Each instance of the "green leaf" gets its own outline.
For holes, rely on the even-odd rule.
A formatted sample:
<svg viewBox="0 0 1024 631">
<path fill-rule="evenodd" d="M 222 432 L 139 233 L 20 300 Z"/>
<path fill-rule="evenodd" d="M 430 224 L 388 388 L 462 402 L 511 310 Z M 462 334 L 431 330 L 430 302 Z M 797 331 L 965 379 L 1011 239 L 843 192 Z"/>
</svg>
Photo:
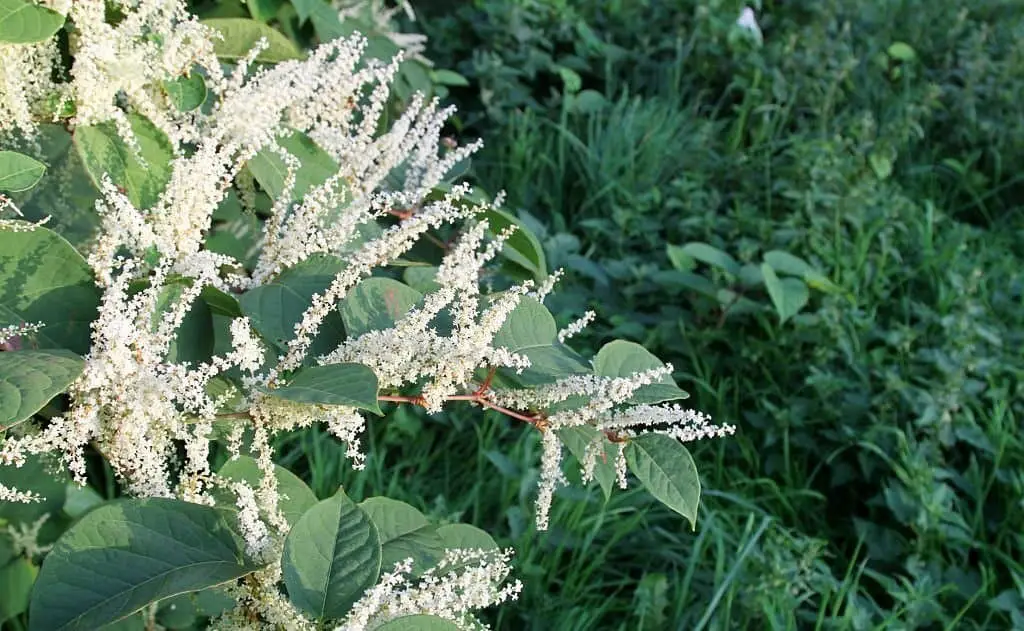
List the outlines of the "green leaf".
<svg viewBox="0 0 1024 631">
<path fill-rule="evenodd" d="M 405 268 L 403 275 L 403 281 L 418 292 L 426 293 L 435 291 L 441 287 L 436 281 L 436 275 L 439 267 L 434 266 L 414 266 Z"/>
<path fill-rule="evenodd" d="M 277 141 L 281 148 L 298 160 L 300 165 L 296 172 L 296 181 L 290 199 L 294 201 L 302 199 L 310 189 L 323 183 L 338 172 L 339 166 L 337 162 L 311 139 L 300 132 L 294 131 L 289 134 L 278 137 Z M 283 193 L 287 174 L 287 165 L 275 151 L 265 148 L 248 162 L 248 167 L 262 188 L 274 199 L 278 199 Z"/>
<path fill-rule="evenodd" d="M 375 631 L 458 631 L 461 627 L 446 619 L 431 615 L 425 614 L 416 614 L 399 617 L 389 621 L 375 628 Z"/>
<path fill-rule="evenodd" d="M 66 490 L 69 479 L 67 473 L 57 467 L 59 463 L 46 456 L 36 455 L 29 455 L 21 468 L 10 465 L 0 465 L 0 485 L 23 492 L 29 492 L 42 497 L 41 501 L 31 503 L 9 502 L 0 502 L 0 522 L 4 521 L 17 524 L 31 524 L 43 516 L 60 512 L 65 502 Z"/>
<path fill-rule="evenodd" d="M 629 377 L 636 373 L 658 368 L 665 364 L 639 344 L 622 340 L 617 340 L 604 345 L 594 359 L 594 368 L 597 375 L 607 377 Z M 665 375 L 657 382 L 643 386 L 634 393 L 629 402 L 633 404 L 646 404 L 651 405 L 673 400 L 688 398 L 689 394 L 680 389 L 670 375 Z"/>
<path fill-rule="evenodd" d="M 22 350 L 10 352 L 0 352 L 0 431 L 29 418 L 55 396 L 61 393 L 80 375 L 84 368 L 84 360 L 67 350 Z"/>
<path fill-rule="evenodd" d="M 46 169 L 46 165 L 28 156 L 12 151 L 0 151 L 0 190 L 11 192 L 20 192 L 28 190 L 34 187 L 42 177 Z"/>
<path fill-rule="evenodd" d="M 370 411 L 378 415 L 382 415 L 377 399 L 378 381 L 374 371 L 365 365 L 354 363 L 339 363 L 320 366 L 311 366 L 297 370 L 287 384 L 271 389 L 261 388 L 266 393 L 275 397 L 298 402 L 331 405 L 342 405 Z"/>
<path fill-rule="evenodd" d="M 208 360 L 212 357 L 214 345 L 214 333 L 211 309 L 205 300 L 197 299 L 192 302 L 171 341 L 166 358 L 169 362 L 197 364 Z M 158 328 L 163 314 L 171 309 L 191 283 L 191 279 L 180 279 L 170 282 L 163 288 L 157 298 L 153 318 L 153 330 Z"/>
<path fill-rule="evenodd" d="M 359 283 L 345 298 L 338 307 L 348 335 L 354 337 L 370 331 L 390 328 L 423 298 L 423 294 L 396 280 L 382 277 L 371 277 Z"/>
<path fill-rule="evenodd" d="M 722 270 L 734 276 L 738 276 L 740 272 L 740 265 L 727 253 L 715 247 L 705 243 L 699 242 L 693 242 L 683 245 L 679 252 L 695 259 Z"/>
<path fill-rule="evenodd" d="M 511 226 L 515 226 L 515 232 L 509 237 L 501 251 L 501 256 L 521 266 L 530 272 L 536 280 L 541 280 L 547 276 L 547 263 L 542 245 L 536 237 L 523 222 L 509 213 L 496 208 L 491 208 L 482 214 L 482 218 L 488 221 L 490 231 L 496 235 Z"/>
<path fill-rule="evenodd" d="M 162 81 L 162 86 L 175 108 L 182 112 L 190 112 L 200 107 L 206 100 L 208 92 L 204 79 L 200 73 L 194 71 L 170 81 Z"/>
<path fill-rule="evenodd" d="M 224 316 L 231 318 L 239 317 L 243 315 L 239 302 L 233 295 L 224 292 L 210 285 L 204 286 L 200 295 L 201 299 L 208 305 L 212 314 Z"/>
<path fill-rule="evenodd" d="M 255 60 L 258 62 L 271 63 L 304 58 L 303 53 L 285 36 L 271 27 L 258 21 L 244 18 L 212 18 L 201 20 L 201 23 L 214 29 L 222 35 L 223 39 L 215 41 L 214 49 L 217 56 L 224 61 L 236 61 L 247 56 L 261 38 L 265 38 L 269 45 L 258 54 Z"/>
<path fill-rule="evenodd" d="M 293 338 L 295 325 L 301 321 L 302 315 L 311 305 L 312 296 L 325 292 L 345 264 L 340 258 L 324 255 L 316 255 L 284 271 L 268 283 L 246 292 L 239 300 L 242 310 L 252 321 L 253 326 L 262 336 L 282 350 L 287 348 L 287 342 Z M 323 322 L 310 350 L 310 356 L 327 354 L 337 348 L 344 339 L 344 330 L 340 314 L 333 309 Z"/>
<path fill-rule="evenodd" d="M 783 323 L 796 314 L 806 305 L 809 299 L 809 291 L 806 284 L 800 280 L 792 278 L 779 279 L 771 265 L 763 263 L 761 268 L 767 290 L 780 319 L 780 323 Z"/>
<path fill-rule="evenodd" d="M 666 253 L 673 267 L 680 272 L 691 272 L 696 266 L 696 261 L 691 255 L 687 254 L 683 247 L 672 244 L 666 244 Z"/>
<path fill-rule="evenodd" d="M 173 147 L 165 134 L 146 118 L 137 114 L 129 114 L 128 118 L 133 133 L 139 145 L 139 152 L 125 144 L 112 123 L 76 127 L 73 136 L 74 142 L 85 167 L 98 190 L 105 174 L 113 183 L 122 189 L 135 207 L 139 209 L 147 209 L 156 203 L 168 183 L 171 173 L 170 163 L 173 157 Z"/>
<path fill-rule="evenodd" d="M 90 348 L 90 324 L 96 318 L 99 301 L 99 292 L 94 283 L 91 270 L 86 262 L 66 240 L 46 228 L 20 224 L 18 231 L 9 224 L 0 226 L 0 327 L 41 322 L 46 326 L 33 335 L 34 344 L 40 348 L 66 348 L 79 354 L 85 354 Z"/>
<path fill-rule="evenodd" d="M 916 60 L 916 52 L 908 43 L 896 41 L 887 48 L 887 54 L 893 59 L 904 62 L 910 62 Z"/>
<path fill-rule="evenodd" d="M 382 546 L 382 568 L 388 572 L 397 563 L 407 558 L 414 558 L 414 574 L 420 573 L 440 560 L 444 552 L 444 546 L 434 527 L 422 513 L 406 503 L 384 497 L 374 497 L 363 501 L 359 506 L 370 518 L 377 528 Z"/>
<path fill-rule="evenodd" d="M 26 557 L 17 557 L 12 561 L 0 568 L 0 618 L 0 624 L 23 613 L 28 610 L 30 594 L 39 570 Z"/>
<path fill-rule="evenodd" d="M 550 346 L 557 341 L 557 325 L 554 318 L 546 307 L 534 298 L 525 295 L 519 301 L 516 307 L 509 315 L 493 339 L 493 346 L 497 348 L 505 347 L 514 353 L 531 346 Z"/>
<path fill-rule="evenodd" d="M 626 456 L 630 469 L 653 496 L 667 506 L 687 519 L 695 529 L 700 494 L 700 482 L 696 466 L 688 450 L 676 440 L 662 434 L 649 433 L 630 440 L 626 447 Z"/>
<path fill-rule="evenodd" d="M 344 617 L 366 589 L 376 584 L 381 571 L 382 547 L 376 527 L 367 514 L 348 498 L 340 488 L 333 497 L 316 504 L 304 514 L 291 530 L 286 538 L 282 560 L 282 571 L 290 599 L 299 609 L 319 620 Z"/>
<path fill-rule="evenodd" d="M 171 499 L 153 498 L 113 502 L 100 507 L 87 514 L 61 537 L 46 558 L 33 593 L 30 611 L 30 630 L 49 631 L 92 630 L 125 617 L 151 603 L 169 597 L 218 585 L 255 571 L 258 567 L 244 559 L 239 538 L 228 525 L 222 512 L 213 508 Z"/>
<path fill-rule="evenodd" d="M 585 460 L 587 447 L 597 441 L 601 442 L 603 457 L 598 455 L 594 469 L 594 478 L 598 483 L 604 495 L 606 502 L 610 497 L 617 478 L 614 463 L 617 456 L 617 449 L 601 432 L 591 425 L 581 425 L 583 426 L 568 427 L 557 430 L 559 439 L 568 449 L 581 465 Z"/>
<path fill-rule="evenodd" d="M 777 273 L 793 275 L 801 278 L 810 286 L 820 290 L 832 292 L 837 291 L 836 287 L 829 279 L 803 259 L 784 251 L 775 250 L 764 253 L 764 262 L 768 263 Z M 764 276 L 757 269 L 759 282 Z"/>
<path fill-rule="evenodd" d="M 490 535 L 477 527 L 466 524 L 457 523 L 440 526 L 435 530 L 445 549 L 473 549 L 498 550 L 498 545 Z"/>
<path fill-rule="evenodd" d="M 430 75 L 433 82 L 442 85 L 461 87 L 465 87 L 469 86 L 469 81 L 462 75 L 451 70 L 443 69 L 436 69 L 431 71 Z"/>
<path fill-rule="evenodd" d="M 308 509 L 317 503 L 317 498 L 310 488 L 298 477 L 283 467 L 274 465 L 274 475 L 277 481 L 279 497 L 278 506 L 289 524 L 294 525 Z M 227 463 L 218 471 L 218 475 L 232 480 L 246 482 L 254 489 L 259 488 L 262 478 L 262 474 L 256 461 L 249 456 L 238 456 Z M 226 489 L 221 489 L 213 493 L 219 507 L 235 510 L 234 494 Z"/>
<path fill-rule="evenodd" d="M 65 16 L 57 12 L 35 3 L 24 0 L 0 0 L 0 42 L 10 44 L 24 44 L 40 42 L 50 39 L 63 25 L 65 21 Z"/>
<path fill-rule="evenodd" d="M 73 519 L 79 518 L 90 510 L 103 503 L 105 500 L 95 489 L 90 486 L 84 486 L 70 482 L 64 486 L 66 494 L 62 509 L 64 514 Z"/>
<path fill-rule="evenodd" d="M 516 352 L 527 357 L 531 365 L 520 373 L 508 368 L 499 369 L 499 373 L 511 380 L 525 386 L 535 386 L 553 383 L 559 379 L 571 375 L 592 374 L 592 370 L 581 356 L 566 345 L 557 342 L 546 346 L 533 346 L 520 348 Z"/>
<path fill-rule="evenodd" d="M 198 614 L 192 593 L 175 596 L 160 602 L 156 614 L 156 621 L 162 626 L 169 629 L 192 629 L 197 622 Z"/>
<path fill-rule="evenodd" d="M 878 179 L 883 181 L 887 179 L 892 175 L 893 169 L 893 163 L 890 156 L 882 152 L 873 152 L 868 155 L 869 165 Z"/>
</svg>

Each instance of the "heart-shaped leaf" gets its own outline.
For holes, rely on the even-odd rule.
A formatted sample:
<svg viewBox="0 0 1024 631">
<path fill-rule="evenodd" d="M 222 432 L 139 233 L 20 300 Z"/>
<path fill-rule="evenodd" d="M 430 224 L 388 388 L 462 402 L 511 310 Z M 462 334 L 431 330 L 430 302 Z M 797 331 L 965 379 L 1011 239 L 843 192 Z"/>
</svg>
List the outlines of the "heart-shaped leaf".
<svg viewBox="0 0 1024 631">
<path fill-rule="evenodd" d="M 651 494 L 668 507 L 686 518 L 695 527 L 700 496 L 700 482 L 696 466 L 688 450 L 676 440 L 662 434 L 649 433 L 630 440 L 626 447 L 626 455 L 629 468 Z"/>
<path fill-rule="evenodd" d="M 84 367 L 84 361 L 73 353 L 63 350 L 23 350 L 0 353 L 0 431 L 30 417 L 55 396 L 65 390 L 81 373 Z"/>
<path fill-rule="evenodd" d="M 222 512 L 214 508 L 172 499 L 153 498 L 113 502 L 95 509 L 87 514 L 61 537 L 46 558 L 33 591 L 29 618 L 31 631 L 90 631 L 121 619 L 158 600 L 224 583 L 254 571 L 259 567 L 245 560 L 239 538 L 230 528 Z"/>
<path fill-rule="evenodd" d="M 333 497 L 318 503 L 308 510 L 293 527 L 286 538 L 282 563 L 284 580 L 290 599 L 299 609 L 320 620 L 344 617 L 366 589 L 376 584 L 381 570 L 382 548 L 377 528 L 367 514 L 354 503 L 340 489 Z"/>
</svg>

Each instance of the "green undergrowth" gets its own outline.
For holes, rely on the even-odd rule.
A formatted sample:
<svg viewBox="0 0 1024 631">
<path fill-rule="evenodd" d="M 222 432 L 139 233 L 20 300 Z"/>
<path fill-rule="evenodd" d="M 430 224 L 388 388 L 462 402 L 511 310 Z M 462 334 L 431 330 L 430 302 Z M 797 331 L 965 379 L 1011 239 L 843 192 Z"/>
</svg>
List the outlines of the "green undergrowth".
<svg viewBox="0 0 1024 631">
<path fill-rule="evenodd" d="M 519 602 L 493 615 L 501 629 L 947 629 L 1024 628 L 1024 442 L 1019 434 L 1024 411 L 1024 221 L 1020 205 L 1024 150 L 1024 65 L 1020 51 L 1024 9 L 1019 2 L 761 2 L 757 12 L 763 45 L 736 29 L 740 3 L 574 2 L 487 0 L 422 14 L 433 58 L 470 78 L 470 86 L 452 91 L 462 107 L 462 134 L 481 134 L 488 145 L 469 173 L 486 190 L 507 190 L 510 208 L 539 233 L 551 265 L 568 272 L 550 305 L 563 324 L 593 307 L 600 316 L 578 345 L 595 347 L 614 336 L 636 339 L 673 364 L 695 407 L 739 428 L 736 437 L 694 448 L 707 491 L 696 531 L 631 490 L 605 502 L 599 490 L 566 491 L 556 499 L 551 532 L 539 535 L 530 528 L 530 490 L 536 482 L 537 439 L 495 417 L 476 425 L 458 417 L 406 417 L 373 434 L 384 454 L 364 472 L 335 471 L 326 444 L 302 446 L 312 480 L 342 480 L 404 499 L 431 498 L 423 510 L 477 524 L 514 546 L 525 590 Z M 793 277 L 782 294 L 771 289 L 762 262 Z"/>
</svg>

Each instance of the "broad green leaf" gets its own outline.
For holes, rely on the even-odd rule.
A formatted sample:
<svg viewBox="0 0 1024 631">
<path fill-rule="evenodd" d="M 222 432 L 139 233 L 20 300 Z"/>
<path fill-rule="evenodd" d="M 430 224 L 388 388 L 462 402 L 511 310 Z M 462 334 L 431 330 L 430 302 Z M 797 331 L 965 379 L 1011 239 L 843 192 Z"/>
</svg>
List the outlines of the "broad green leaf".
<svg viewBox="0 0 1024 631">
<path fill-rule="evenodd" d="M 40 182 L 32 190 L 12 195 L 26 220 L 36 222 L 49 217 L 46 226 L 66 239 L 74 246 L 90 242 L 100 223 L 95 207 L 98 194 L 76 151 L 72 147 L 72 134 L 60 124 L 40 123 L 33 142 L 38 144 L 39 152 L 37 156 L 46 166 L 47 170 Z"/>
<path fill-rule="evenodd" d="M 42 177 L 46 169 L 46 165 L 28 156 L 12 151 L 0 151 L 0 191 L 17 192 L 25 191 L 34 187 Z"/>
<path fill-rule="evenodd" d="M 440 538 L 444 549 L 473 549 L 498 550 L 498 545 L 490 535 L 477 527 L 466 524 L 457 523 L 440 526 L 435 530 Z"/>
<path fill-rule="evenodd" d="M 278 398 L 299 402 L 327 405 L 342 405 L 370 411 L 378 415 L 382 415 L 377 399 L 378 387 L 378 380 L 372 369 L 361 364 L 353 363 L 340 363 L 305 367 L 296 371 L 286 384 L 272 389 L 262 389 L 265 393 Z"/>
<path fill-rule="evenodd" d="M 18 557 L 0 568 L 0 620 L 0 624 L 23 613 L 28 610 L 30 594 L 38 573 L 38 568 L 30 561 L 24 557 Z"/>
<path fill-rule="evenodd" d="M 151 498 L 112 502 L 90 512 L 64 534 L 46 558 L 39 575 L 30 608 L 30 630 L 49 631 L 92 630 L 125 617 L 149 604 L 165 598 L 218 585 L 255 571 L 259 567 L 244 559 L 240 540 L 229 526 L 223 513 L 214 508 L 171 499 Z"/>
<path fill-rule="evenodd" d="M 198 298 L 193 300 L 171 341 L 166 358 L 169 362 L 197 364 L 208 360 L 212 357 L 214 345 L 214 333 L 211 309 L 205 300 Z M 153 320 L 153 329 L 157 329 L 163 314 L 170 310 L 177 302 L 192 280 L 179 279 L 168 283 L 158 295 Z"/>
<path fill-rule="evenodd" d="M 254 267 L 260 251 L 262 235 L 262 223 L 254 212 L 244 211 L 236 196 L 232 192 L 220 205 L 214 215 L 215 223 L 206 236 L 206 250 L 230 256 L 251 271 Z M 226 207 L 232 210 L 222 212 Z"/>
<path fill-rule="evenodd" d="M 315 505 L 304 514 L 291 530 L 286 538 L 282 560 L 282 571 L 290 599 L 299 609 L 320 620 L 344 617 L 366 589 L 376 584 L 381 571 L 382 548 L 378 530 L 368 515 L 347 497 L 340 488 L 334 496 Z"/>
<path fill-rule="evenodd" d="M 59 468 L 59 462 L 46 456 L 29 455 L 21 468 L 10 465 L 0 465 L 0 485 L 23 492 L 28 492 L 41 497 L 41 501 L 29 503 L 11 502 L 0 502 L 0 522 L 5 521 L 16 524 L 31 524 L 43 516 L 61 511 L 66 495 L 66 487 L 69 481 L 68 474 Z"/>
<path fill-rule="evenodd" d="M 772 267 L 775 272 L 799 277 L 803 277 L 807 274 L 815 272 L 814 268 L 803 259 L 784 251 L 775 250 L 764 253 L 764 261 Z"/>
<path fill-rule="evenodd" d="M 223 39 L 215 42 L 214 49 L 217 56 L 222 60 L 231 62 L 239 60 L 247 56 L 261 38 L 265 38 L 269 45 L 256 56 L 256 62 L 271 63 L 304 58 L 303 53 L 285 36 L 271 27 L 258 21 L 244 18 L 210 18 L 200 22 L 222 34 Z"/>
<path fill-rule="evenodd" d="M 78 354 L 87 353 L 90 345 L 90 324 L 96 317 L 99 300 L 99 292 L 94 283 L 91 269 L 79 253 L 65 240 L 52 231 L 42 227 L 33 227 L 27 223 L 14 230 L 10 224 L 0 227 L 0 327 L 30 323 L 43 322 L 46 327 L 33 335 L 33 343 L 40 348 L 66 348 Z"/>
<path fill-rule="evenodd" d="M 338 307 L 347 332 L 349 336 L 356 337 L 369 331 L 386 329 L 392 326 L 424 297 L 421 293 L 396 280 L 382 277 L 371 277 L 359 283 L 345 298 Z"/>
<path fill-rule="evenodd" d="M 281 148 L 298 160 L 301 166 L 297 169 L 295 185 L 290 197 L 292 201 L 302 199 L 310 189 L 323 183 L 339 171 L 339 165 L 331 156 L 306 135 L 293 130 L 290 134 L 280 136 L 277 141 Z M 248 167 L 260 185 L 272 198 L 277 199 L 283 194 L 288 167 L 277 152 L 264 148 L 248 162 Z"/>
<path fill-rule="evenodd" d="M 173 147 L 164 133 L 143 116 L 129 113 L 128 117 L 132 131 L 139 146 L 137 151 L 125 143 L 112 123 L 76 127 L 73 136 L 75 145 L 89 175 L 99 191 L 104 176 L 108 176 L 113 184 L 121 188 L 136 208 L 147 209 L 156 203 L 168 183 L 171 173 L 170 163 L 173 157 Z"/>
<path fill-rule="evenodd" d="M 194 71 L 185 76 L 178 77 L 174 80 L 162 82 L 162 86 L 175 108 L 182 112 L 188 112 L 199 108 L 205 101 L 207 97 L 207 87 L 201 74 Z"/>
<path fill-rule="evenodd" d="M 413 566 L 414 574 L 420 573 L 437 562 L 443 556 L 444 546 L 434 527 L 422 513 L 406 503 L 384 497 L 374 497 L 363 501 L 359 506 L 370 518 L 377 527 L 382 547 L 382 570 L 389 571 L 397 563 L 407 558 L 413 558 L 414 562 Z"/>
<path fill-rule="evenodd" d="M 21 350 L 10 352 L 0 352 L 0 431 L 29 418 L 55 396 L 65 391 L 84 369 L 84 360 L 67 350 Z"/>
<path fill-rule="evenodd" d="M 597 375 L 607 377 L 620 377 L 627 378 L 636 373 L 658 368 L 665 364 L 639 344 L 622 340 L 616 340 L 603 346 L 594 359 L 594 368 Z M 687 398 L 688 394 L 677 386 L 671 375 L 665 375 L 657 382 L 643 386 L 634 393 L 629 402 L 633 404 L 645 404 L 652 405 L 668 401 Z"/>
<path fill-rule="evenodd" d="M 490 535 L 477 527 L 466 524 L 456 523 L 438 527 L 436 532 L 440 539 L 445 550 L 480 550 L 491 551 L 499 549 L 498 545 Z M 474 565 L 473 560 L 454 564 L 447 567 L 445 571 L 455 571 Z"/>
<path fill-rule="evenodd" d="M 178 595 L 159 602 L 155 620 L 162 626 L 168 629 L 192 629 L 197 621 L 198 614 L 192 593 Z"/>
<path fill-rule="evenodd" d="M 626 447 L 626 456 L 630 469 L 653 496 L 667 506 L 687 519 L 695 529 L 700 494 L 700 482 L 696 466 L 688 450 L 678 441 L 663 434 L 649 433 L 630 440 Z"/>
<path fill-rule="evenodd" d="M 779 279 L 771 265 L 764 263 L 761 268 L 767 290 L 780 319 L 780 323 L 783 323 L 796 314 L 806 305 L 809 299 L 809 291 L 806 284 L 802 281 L 794 278 Z"/>
<path fill-rule="evenodd" d="M 200 295 L 201 299 L 209 306 L 211 313 L 232 318 L 243 316 L 239 302 L 233 295 L 224 292 L 210 285 L 204 286 Z"/>
<path fill-rule="evenodd" d="M 604 495 L 606 501 L 610 498 L 617 476 L 614 463 L 617 455 L 617 449 L 600 431 L 590 425 L 574 426 L 557 430 L 559 439 L 568 449 L 581 465 L 585 460 L 587 448 L 596 441 L 600 441 L 603 448 L 601 454 L 597 457 L 594 469 L 594 478 L 598 483 Z"/>
<path fill-rule="evenodd" d="M 379 626 L 375 627 L 375 631 L 457 631 L 462 628 L 449 620 L 436 616 L 424 614 L 415 614 L 393 619 Z"/>
<path fill-rule="evenodd" d="M 427 293 L 435 291 L 441 287 L 436 281 L 436 276 L 438 269 L 436 266 L 414 266 L 405 268 L 403 275 L 403 281 L 412 288 L 422 293 Z"/>
<path fill-rule="evenodd" d="M 194 599 L 197 611 L 200 615 L 208 617 L 214 617 L 220 615 L 233 608 L 236 603 L 236 599 L 222 587 L 213 587 L 195 592 Z"/>
<path fill-rule="evenodd" d="M 493 346 L 497 348 L 504 347 L 514 352 L 533 346 L 550 346 L 557 341 L 557 326 L 554 318 L 546 307 L 534 298 L 525 295 L 520 300 L 516 307 L 509 315 L 493 339 Z"/>
<path fill-rule="evenodd" d="M 324 255 L 317 255 L 284 271 L 268 283 L 246 292 L 239 300 L 242 310 L 252 321 L 254 327 L 267 341 L 284 350 L 294 335 L 294 326 L 301 321 L 302 315 L 311 305 L 312 296 L 325 292 L 345 264 L 340 258 Z M 332 310 L 323 323 L 310 351 L 311 356 L 327 354 L 335 349 L 344 339 L 344 330 L 341 318 L 336 310 Z"/>
<path fill-rule="evenodd" d="M 0 0 L 0 42 L 8 44 L 24 44 L 40 42 L 50 39 L 63 25 L 65 21 L 65 16 L 41 5 L 25 0 Z"/>
<path fill-rule="evenodd" d="M 592 370 L 581 356 L 566 345 L 557 342 L 544 346 L 533 346 L 521 348 L 515 351 L 528 358 L 531 366 L 518 373 L 513 369 L 503 368 L 498 371 L 505 377 L 524 386 L 535 386 L 553 383 L 561 378 L 573 375 L 592 374 Z"/>
<path fill-rule="evenodd" d="M 65 485 L 65 490 L 66 496 L 63 505 L 63 513 L 73 519 L 79 518 L 90 510 L 103 503 L 105 500 L 93 487 L 80 485 L 76 483 L 70 482 Z"/>
<path fill-rule="evenodd" d="M 317 498 L 310 488 L 298 477 L 283 467 L 274 465 L 274 475 L 277 480 L 279 497 L 278 506 L 289 524 L 294 525 L 308 509 L 317 503 Z M 227 463 L 218 471 L 218 475 L 232 480 L 246 482 L 253 488 L 259 488 L 262 478 L 262 474 L 256 461 L 249 456 L 238 456 Z M 233 493 L 226 489 L 221 489 L 214 493 L 219 507 L 231 510 L 236 510 Z"/>
<path fill-rule="evenodd" d="M 496 208 L 492 208 L 482 214 L 482 218 L 488 221 L 490 231 L 497 235 L 511 226 L 515 226 L 515 230 L 505 243 L 501 253 L 503 257 L 527 269 L 539 281 L 547 276 L 547 263 L 543 248 L 536 236 L 519 219 L 507 212 Z"/>
<path fill-rule="evenodd" d="M 718 268 L 734 276 L 738 276 L 740 271 L 740 265 L 727 253 L 717 248 L 706 243 L 698 242 L 686 243 L 679 251 L 697 260 Z"/>
</svg>

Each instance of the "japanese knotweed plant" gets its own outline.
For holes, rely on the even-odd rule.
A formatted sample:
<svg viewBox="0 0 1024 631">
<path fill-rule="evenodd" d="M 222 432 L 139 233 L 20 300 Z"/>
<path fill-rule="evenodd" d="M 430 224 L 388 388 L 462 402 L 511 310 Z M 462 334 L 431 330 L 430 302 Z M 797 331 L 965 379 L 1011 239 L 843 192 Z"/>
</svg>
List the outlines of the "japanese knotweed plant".
<svg viewBox="0 0 1024 631">
<path fill-rule="evenodd" d="M 697 471 L 683 443 L 732 431 L 672 402 L 686 397 L 665 365 L 635 343 L 612 341 L 589 362 L 565 343 L 593 314 L 560 332 L 543 302 L 559 275 L 546 273 L 542 250 L 512 216 L 444 178 L 478 147 L 440 136 L 450 110 L 416 96 L 393 118 L 388 95 L 400 62 L 365 59 L 360 35 L 328 40 L 306 54 L 264 23 L 240 18 L 196 19 L 179 1 L 0 1 L 0 132 L 7 150 L 0 152 L 0 186 L 8 218 L 0 221 L 0 568 L 6 593 L 23 593 L 31 630 L 95 629 L 132 616 L 153 619 L 160 606 L 191 607 L 215 629 L 480 629 L 473 611 L 516 597 L 521 584 L 509 580 L 511 554 L 472 526 L 434 524 L 409 505 L 382 497 L 355 503 L 342 490 L 320 502 L 301 480 L 272 461 L 274 435 L 320 424 L 344 444 L 355 467 L 363 465 L 360 435 L 382 412 L 381 404 L 421 406 L 432 413 L 456 403 L 498 411 L 540 433 L 543 450 L 535 523 L 545 530 L 554 490 L 563 483 L 563 446 L 581 462 L 583 480 L 625 487 L 629 469 L 660 500 L 694 522 L 699 494 Z M 76 191 L 78 173 L 93 185 L 95 231 L 73 245 L 60 233 L 62 206 L 55 201 L 51 221 L 25 221 L 19 209 Z M 121 500 L 104 502 L 44 481 L 54 466 L 82 486 L 101 468 L 117 483 Z M 37 541 L 49 518 L 62 510 L 64 532 L 51 548 Z M 226 449 L 232 458 L 220 470 L 211 470 L 212 453 Z"/>
</svg>

